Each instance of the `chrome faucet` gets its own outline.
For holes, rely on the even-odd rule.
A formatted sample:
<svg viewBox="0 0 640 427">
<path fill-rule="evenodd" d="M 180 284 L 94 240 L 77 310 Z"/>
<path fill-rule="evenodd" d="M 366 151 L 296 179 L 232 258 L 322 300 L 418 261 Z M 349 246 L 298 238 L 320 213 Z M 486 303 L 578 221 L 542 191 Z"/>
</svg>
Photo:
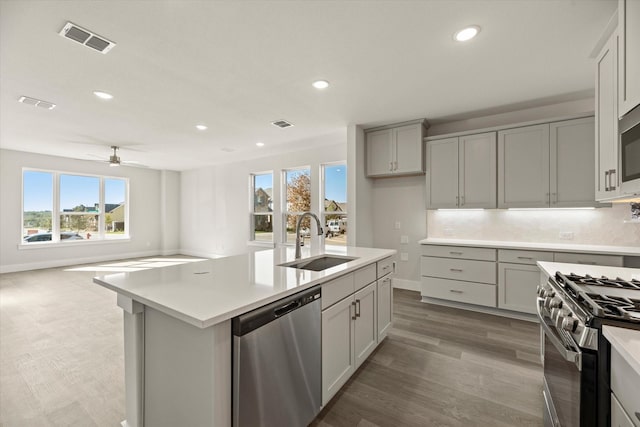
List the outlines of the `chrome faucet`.
<svg viewBox="0 0 640 427">
<path fill-rule="evenodd" d="M 323 230 L 321 226 L 321 223 L 318 217 L 314 213 L 310 212 L 303 212 L 298 218 L 296 226 L 296 238 L 295 243 L 296 247 L 295 252 L 295 259 L 301 259 L 301 247 L 300 230 L 302 221 L 305 216 L 309 216 L 313 217 L 316 221 L 318 234 L 319 236 L 323 235 Z"/>
</svg>

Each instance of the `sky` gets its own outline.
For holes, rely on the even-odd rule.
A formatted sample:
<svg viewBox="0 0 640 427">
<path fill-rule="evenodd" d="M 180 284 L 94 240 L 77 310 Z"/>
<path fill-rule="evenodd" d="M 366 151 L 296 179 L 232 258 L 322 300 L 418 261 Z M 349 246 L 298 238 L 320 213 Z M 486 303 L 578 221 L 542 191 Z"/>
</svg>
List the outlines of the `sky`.
<svg viewBox="0 0 640 427">
<path fill-rule="evenodd" d="M 60 174 L 60 209 L 71 209 L 79 205 L 92 206 L 99 201 L 99 178 L 84 176 Z M 53 173 L 32 171 L 24 171 L 23 177 L 24 199 L 24 211 L 51 211 L 53 207 Z M 105 204 L 121 204 L 125 199 L 126 182 L 121 179 L 105 179 Z"/>
<path fill-rule="evenodd" d="M 346 172 L 346 165 L 333 165 L 331 166 L 325 166 L 325 197 L 330 200 L 335 200 L 336 202 L 345 203 L 347 200 L 347 192 L 346 187 L 347 183 Z M 264 189 L 273 187 L 273 181 L 272 174 L 265 174 L 261 175 L 255 175 L 255 188 L 262 188 Z"/>
</svg>

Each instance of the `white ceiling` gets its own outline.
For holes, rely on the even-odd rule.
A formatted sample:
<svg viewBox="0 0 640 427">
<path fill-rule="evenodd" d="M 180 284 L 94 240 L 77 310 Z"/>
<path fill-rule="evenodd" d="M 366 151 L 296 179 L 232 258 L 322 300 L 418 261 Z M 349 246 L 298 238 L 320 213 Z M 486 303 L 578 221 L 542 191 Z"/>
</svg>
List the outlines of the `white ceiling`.
<svg viewBox="0 0 640 427">
<path fill-rule="evenodd" d="M 588 57 L 616 7 L 616 0 L 254 1 L 0 1 L 0 148 L 89 159 L 97 155 L 108 159 L 110 145 L 122 145 L 121 160 L 136 160 L 158 169 L 182 170 L 273 154 L 328 141 L 343 142 L 347 124 L 378 125 L 425 117 L 435 122 L 502 106 L 590 96 L 594 88 L 593 60 Z M 68 20 L 117 43 L 110 53 L 101 54 L 57 35 Z M 482 26 L 481 34 L 467 45 L 454 42 L 451 34 L 470 23 Z M 22 94 L 58 104 L 50 111 L 15 102 Z M 311 87 L 312 80 L 329 79 L 331 87 L 321 92 Z M 269 123 L 280 118 L 296 124 L 294 128 L 278 129 Z M 115 95 L 112 101 L 98 100 L 92 93 L 96 89 Z M 202 122 L 210 128 L 202 133 L 193 126 Z M 259 141 L 266 143 L 262 149 L 254 145 Z"/>
</svg>

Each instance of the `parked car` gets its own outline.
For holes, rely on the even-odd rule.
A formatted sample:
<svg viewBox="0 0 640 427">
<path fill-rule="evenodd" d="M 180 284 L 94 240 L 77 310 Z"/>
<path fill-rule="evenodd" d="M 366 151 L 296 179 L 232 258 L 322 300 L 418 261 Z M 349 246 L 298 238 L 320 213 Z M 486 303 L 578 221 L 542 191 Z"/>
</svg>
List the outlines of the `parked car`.
<svg viewBox="0 0 640 427">
<path fill-rule="evenodd" d="M 52 241 L 52 233 L 48 232 L 49 233 L 40 233 L 24 236 L 24 242 L 31 243 L 31 242 Z M 63 232 L 59 234 L 61 240 L 83 240 L 84 238 L 75 232 Z"/>
<path fill-rule="evenodd" d="M 346 232 L 346 219 L 335 219 L 327 221 L 325 231 L 326 237 L 331 236 L 338 233 L 342 234 Z"/>
</svg>

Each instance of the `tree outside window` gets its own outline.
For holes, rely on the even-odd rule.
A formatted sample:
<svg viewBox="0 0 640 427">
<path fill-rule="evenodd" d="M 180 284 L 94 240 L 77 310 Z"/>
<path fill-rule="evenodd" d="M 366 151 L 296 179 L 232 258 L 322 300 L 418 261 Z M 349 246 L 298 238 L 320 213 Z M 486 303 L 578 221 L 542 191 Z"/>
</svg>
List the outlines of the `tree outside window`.
<svg viewBox="0 0 640 427">
<path fill-rule="evenodd" d="M 285 221 L 286 237 L 286 242 L 291 243 L 295 242 L 295 232 L 298 216 L 305 212 L 310 211 L 311 207 L 311 187 L 310 168 L 303 169 L 285 170 L 286 194 Z M 303 236 L 309 235 L 311 223 L 309 217 L 306 217 L 301 224 L 301 228 Z"/>
</svg>

